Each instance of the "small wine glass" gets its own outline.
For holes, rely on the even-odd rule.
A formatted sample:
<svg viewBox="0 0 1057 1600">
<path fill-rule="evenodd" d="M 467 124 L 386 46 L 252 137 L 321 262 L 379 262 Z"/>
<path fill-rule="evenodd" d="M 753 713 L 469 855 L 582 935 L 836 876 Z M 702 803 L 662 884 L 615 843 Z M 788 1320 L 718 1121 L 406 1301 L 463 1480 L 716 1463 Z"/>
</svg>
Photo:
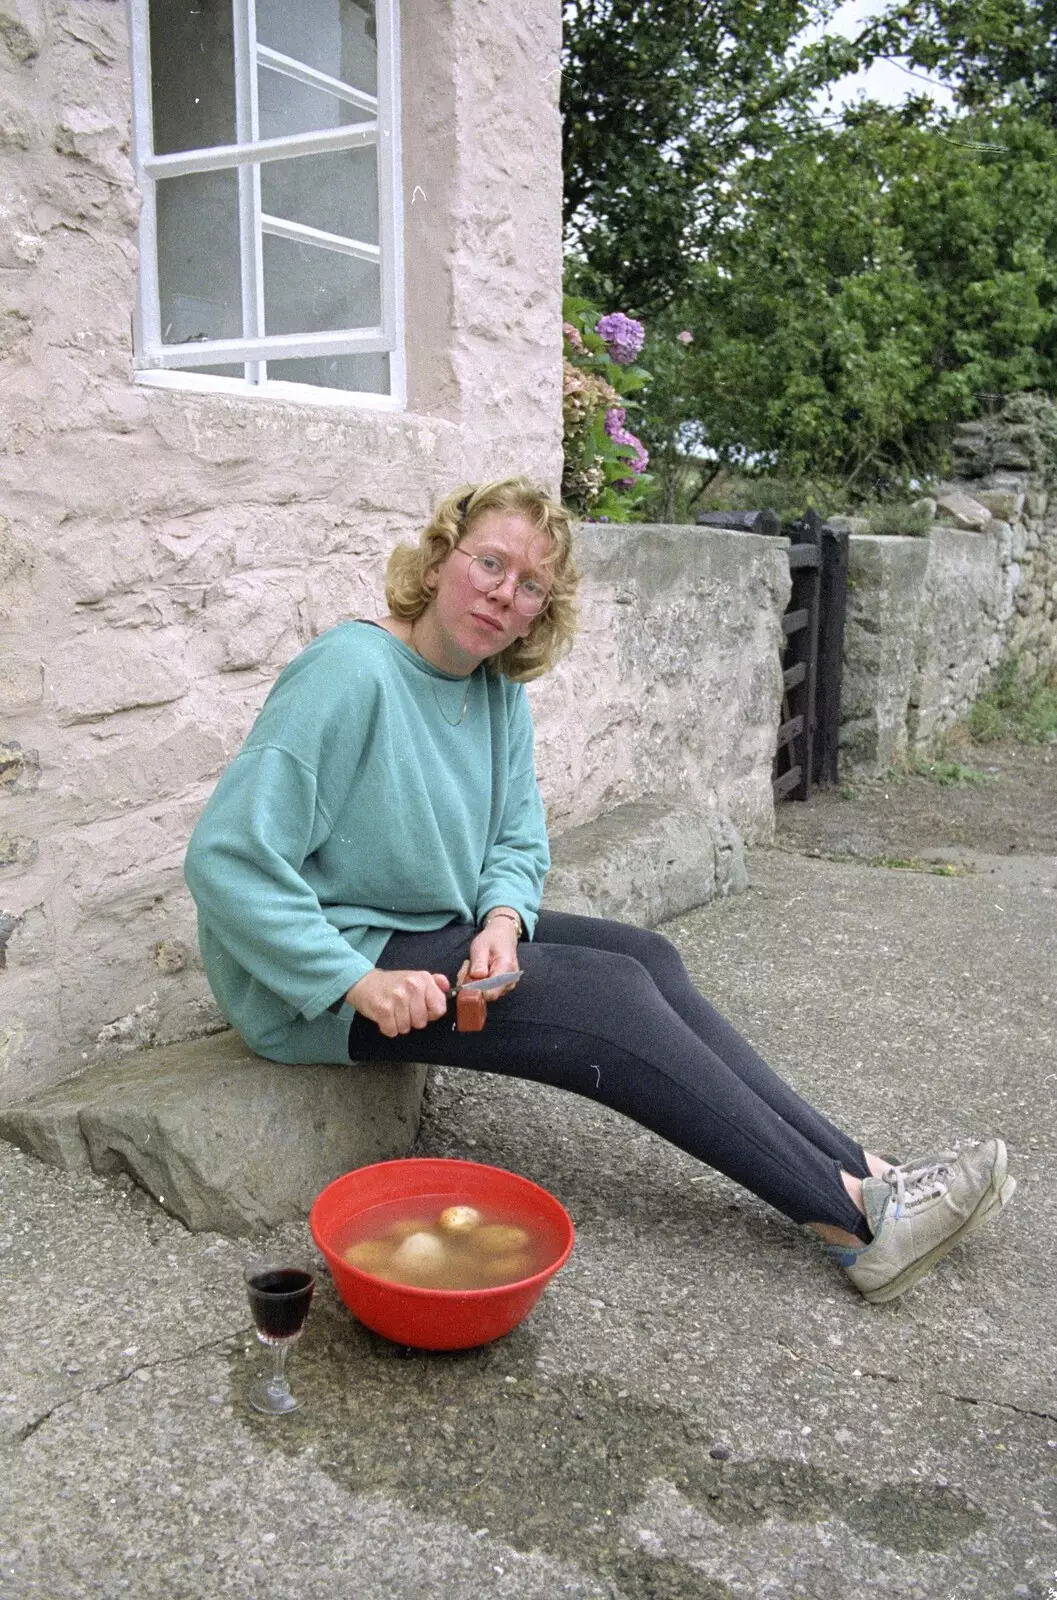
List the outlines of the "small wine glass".
<svg viewBox="0 0 1057 1600">
<path fill-rule="evenodd" d="M 250 1307 L 259 1340 L 274 1351 L 274 1367 L 271 1375 L 258 1381 L 250 1390 L 249 1403 L 255 1410 L 274 1416 L 287 1414 L 299 1406 L 301 1402 L 291 1394 L 285 1374 L 285 1363 L 289 1347 L 301 1334 L 307 1317 L 315 1286 L 314 1275 L 303 1268 L 284 1265 L 257 1265 L 246 1268 L 245 1279 Z"/>
</svg>

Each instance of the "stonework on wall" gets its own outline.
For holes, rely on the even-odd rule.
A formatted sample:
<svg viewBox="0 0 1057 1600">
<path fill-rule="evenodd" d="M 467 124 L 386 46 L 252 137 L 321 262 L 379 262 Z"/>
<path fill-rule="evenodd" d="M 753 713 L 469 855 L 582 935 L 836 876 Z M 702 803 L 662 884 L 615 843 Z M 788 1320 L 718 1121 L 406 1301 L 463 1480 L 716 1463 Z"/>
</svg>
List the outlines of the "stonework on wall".
<svg viewBox="0 0 1057 1600">
<path fill-rule="evenodd" d="M 915 647 L 929 547 L 920 539 L 852 534 L 849 540 L 848 588 L 841 697 L 840 764 L 842 770 L 880 768 L 901 757 L 906 751 L 906 711 L 914 676 Z"/>
<path fill-rule="evenodd" d="M 79 677 L 71 675 L 63 756 L 53 772 L 21 748 L 0 749 L 0 780 L 28 823 L 43 794 L 58 815 L 60 797 L 92 818 L 77 828 L 23 841 L 26 859 L 5 885 L 19 911 L 7 933 L 12 960 L 2 977 L 8 1022 L 9 1098 L 63 1076 L 80 1064 L 207 1030 L 220 1023 L 197 958 L 192 904 L 182 881 L 182 856 L 191 830 L 219 772 L 238 746 L 278 667 L 274 651 L 251 668 L 226 670 L 219 658 L 195 685 L 183 685 L 173 702 L 120 710 L 77 699 Z M 749 839 L 766 839 L 774 828 L 770 773 L 781 692 L 779 644 L 790 579 L 784 551 L 771 541 L 714 529 L 590 527 L 579 531 L 583 628 L 571 657 L 529 689 L 537 727 L 537 763 L 551 827 L 555 834 L 644 795 L 673 795 L 680 805 L 721 811 Z M 378 566 L 363 553 L 361 615 L 379 611 Z M 301 642 L 295 627 L 279 641 L 292 655 Z M 339 619 L 338 607 L 314 619 L 321 627 Z M 232 625 L 223 648 L 243 635 Z M 255 616 L 271 617 L 264 602 Z"/>
<path fill-rule="evenodd" d="M 134 380 L 130 330 L 135 295 L 138 203 L 129 156 L 130 95 L 125 7 L 111 0 L 7 0 L 0 30 L 0 260 L 6 292 L 0 322 L 0 438 L 5 456 L 0 517 L 0 1099 L 11 1099 L 101 1056 L 202 1031 L 217 1020 L 201 982 L 180 862 L 189 832 L 212 782 L 235 752 L 278 669 L 307 641 L 343 616 L 378 613 L 384 559 L 395 540 L 416 534 L 434 502 L 458 483 L 522 471 L 555 488 L 561 473 L 560 345 L 561 198 L 558 0 L 430 0 L 404 11 L 403 124 L 409 409 L 401 414 L 145 387 Z"/>
<path fill-rule="evenodd" d="M 1025 680 L 1057 671 L 1057 500 L 1052 489 L 1057 480 L 1057 404 L 1035 393 L 1010 396 L 998 414 L 958 427 L 951 450 L 960 488 L 984 507 L 993 520 L 990 526 L 1002 544 L 1003 587 L 1010 604 L 1003 609 L 1002 651 L 1015 657 Z"/>
<path fill-rule="evenodd" d="M 1004 634 L 1012 611 L 1012 581 L 1006 531 L 993 523 L 976 532 L 936 525 L 926 541 L 928 556 L 921 597 L 921 609 L 915 644 L 915 670 L 907 704 L 906 731 L 909 748 L 922 746 L 965 714 L 1003 653 Z"/>
<path fill-rule="evenodd" d="M 771 769 L 781 698 L 781 618 L 791 585 L 784 545 L 749 534 L 690 527 L 590 525 L 579 530 L 578 551 L 583 572 L 581 632 L 571 657 L 529 689 L 538 727 L 537 764 L 552 829 L 561 832 L 622 803 L 655 794 L 671 794 L 702 808 L 715 807 L 731 818 L 745 839 L 767 839 L 773 832 Z"/>
<path fill-rule="evenodd" d="M 1019 579 L 1014 594 L 1014 612 L 1008 632 L 1008 648 L 1019 660 L 1021 673 L 1027 678 L 1057 671 L 1057 503 L 1040 490 L 1032 490 L 1026 498 L 1025 514 L 1011 528 L 1011 558 L 1019 570 Z"/>
<path fill-rule="evenodd" d="M 138 203 L 130 161 L 126 10 L 110 0 L 7 0 L 0 32 L 0 259 L 7 293 L 0 325 L 0 432 L 6 457 L 0 511 L 0 1102 L 10 1102 L 98 1060 L 207 1031 L 220 1023 L 198 962 L 192 906 L 181 876 L 186 840 L 219 773 L 236 752 L 279 669 L 309 640 L 343 617 L 379 614 L 385 557 L 396 540 L 416 535 L 436 500 L 458 483 L 524 471 L 555 489 L 560 479 L 561 162 L 557 96 L 561 17 L 557 0 L 431 0 L 403 10 L 403 135 L 409 407 L 402 413 L 200 393 L 137 384 L 130 345 Z M 766 837 L 773 823 L 769 777 L 779 691 L 778 638 L 789 573 L 769 541 L 691 529 L 584 529 L 584 630 L 575 655 L 531 691 L 539 725 L 540 778 L 556 832 L 645 794 L 678 793 L 681 805 L 718 806 L 750 837 Z"/>
<path fill-rule="evenodd" d="M 916 749 L 924 750 L 966 714 L 1004 658 L 1015 655 L 1025 679 L 1057 671 L 1057 510 L 1043 485 L 1047 464 L 1021 435 L 1012 443 L 998 431 L 985 455 L 982 425 L 970 425 L 956 441 L 955 461 L 977 474 L 940 487 L 930 507 L 937 518 L 925 538 L 874 536 L 853 530 L 850 540 L 849 589 L 842 702 L 841 752 L 844 769 L 877 772 Z"/>
</svg>

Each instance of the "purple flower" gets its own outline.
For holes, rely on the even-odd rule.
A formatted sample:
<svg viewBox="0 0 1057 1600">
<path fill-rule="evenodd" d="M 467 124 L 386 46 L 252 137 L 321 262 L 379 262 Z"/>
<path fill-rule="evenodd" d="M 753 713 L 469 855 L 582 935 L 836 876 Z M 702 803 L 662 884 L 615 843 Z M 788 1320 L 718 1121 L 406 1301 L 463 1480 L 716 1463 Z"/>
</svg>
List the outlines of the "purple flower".
<svg viewBox="0 0 1057 1600">
<path fill-rule="evenodd" d="M 685 346 L 691 344 L 694 339 L 693 333 L 689 330 L 682 330 L 677 336 L 678 341 Z"/>
<path fill-rule="evenodd" d="M 639 475 L 644 472 L 649 462 L 649 455 L 642 443 L 636 436 L 624 427 L 626 413 L 624 408 L 615 407 L 606 411 L 604 424 L 606 433 L 615 443 L 632 447 L 637 454 L 626 463 L 632 476 L 618 481 L 622 485 L 631 485 Z"/>
<path fill-rule="evenodd" d="M 627 366 L 633 363 L 641 350 L 644 342 L 644 325 L 620 312 L 604 315 L 595 326 L 595 331 L 605 342 L 610 358 L 618 365 Z"/>
</svg>

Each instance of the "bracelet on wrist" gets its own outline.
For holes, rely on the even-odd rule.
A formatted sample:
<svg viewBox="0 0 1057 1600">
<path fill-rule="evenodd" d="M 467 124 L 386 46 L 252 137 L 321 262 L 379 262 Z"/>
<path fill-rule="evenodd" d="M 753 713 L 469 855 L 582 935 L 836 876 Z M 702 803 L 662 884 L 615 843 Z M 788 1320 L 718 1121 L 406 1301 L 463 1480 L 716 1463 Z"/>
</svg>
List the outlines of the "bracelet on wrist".
<svg viewBox="0 0 1057 1600">
<path fill-rule="evenodd" d="M 501 910 L 497 909 L 486 914 L 481 927 L 486 927 L 495 919 L 504 919 L 512 921 L 515 925 L 517 938 L 520 939 L 524 933 L 524 927 L 520 915 L 512 910 Z"/>
</svg>

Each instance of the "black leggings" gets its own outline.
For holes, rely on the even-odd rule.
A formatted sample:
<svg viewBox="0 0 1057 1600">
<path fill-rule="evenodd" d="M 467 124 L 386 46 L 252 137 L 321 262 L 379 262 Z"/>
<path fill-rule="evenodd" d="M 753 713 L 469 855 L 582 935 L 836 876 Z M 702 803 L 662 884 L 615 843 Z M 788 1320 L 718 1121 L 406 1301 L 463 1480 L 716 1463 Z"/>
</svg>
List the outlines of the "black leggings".
<svg viewBox="0 0 1057 1600">
<path fill-rule="evenodd" d="M 863 1150 L 804 1101 L 772 1071 L 727 1021 L 695 990 L 674 946 L 653 932 L 611 921 L 544 911 L 533 939 L 518 946 L 523 975 L 516 989 L 489 1005 L 486 1027 L 481 1032 L 456 1032 L 453 1014 L 391 1040 L 366 1018 L 357 1016 L 350 1027 L 349 1048 L 352 1060 L 415 1061 L 500 1073 L 571 1090 L 622 1113 L 748 1188 L 797 1223 L 825 1222 L 869 1239 L 866 1223 L 841 1182 L 841 1169 L 858 1178 L 869 1175 Z M 477 930 L 466 924 L 452 924 L 434 933 L 392 935 L 377 965 L 382 968 L 441 971 L 453 982 Z"/>
</svg>

